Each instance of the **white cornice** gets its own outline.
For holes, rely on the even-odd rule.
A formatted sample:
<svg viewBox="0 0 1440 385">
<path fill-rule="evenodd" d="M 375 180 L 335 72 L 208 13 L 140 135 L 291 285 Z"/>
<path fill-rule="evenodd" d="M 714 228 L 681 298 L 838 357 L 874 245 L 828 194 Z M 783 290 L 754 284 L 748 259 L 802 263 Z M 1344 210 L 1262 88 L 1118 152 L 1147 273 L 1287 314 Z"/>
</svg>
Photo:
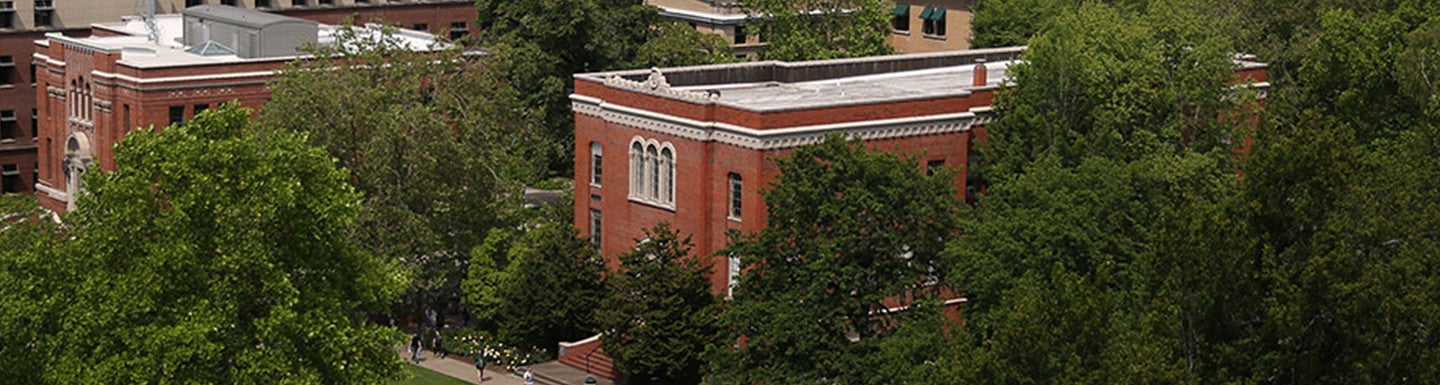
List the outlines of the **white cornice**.
<svg viewBox="0 0 1440 385">
<path fill-rule="evenodd" d="M 768 150 L 798 147 L 817 142 L 830 133 L 843 133 L 850 137 L 873 140 L 929 135 L 968 131 L 975 123 L 988 121 L 990 117 L 988 106 L 965 112 L 852 122 L 823 124 L 761 130 L 721 122 L 696 120 L 632 107 L 607 103 L 600 99 L 577 94 L 572 96 L 572 110 L 578 114 L 598 117 L 610 123 L 697 141 L 713 141 L 751 149 Z"/>
</svg>

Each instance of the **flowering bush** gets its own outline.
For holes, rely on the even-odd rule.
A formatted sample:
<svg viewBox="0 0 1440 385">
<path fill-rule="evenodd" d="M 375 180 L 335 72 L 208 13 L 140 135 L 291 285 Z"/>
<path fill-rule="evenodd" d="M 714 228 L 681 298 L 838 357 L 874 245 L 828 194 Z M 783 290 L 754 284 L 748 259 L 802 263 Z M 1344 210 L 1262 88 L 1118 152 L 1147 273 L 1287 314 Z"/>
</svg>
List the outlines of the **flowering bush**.
<svg viewBox="0 0 1440 385">
<path fill-rule="evenodd" d="M 442 330 L 442 346 L 447 353 L 466 356 L 482 355 L 487 358 L 491 364 L 505 367 L 512 370 L 517 367 L 545 362 L 550 360 L 549 354 L 542 349 L 532 348 L 528 349 L 512 346 L 502 343 L 487 332 L 470 329 Z"/>
</svg>

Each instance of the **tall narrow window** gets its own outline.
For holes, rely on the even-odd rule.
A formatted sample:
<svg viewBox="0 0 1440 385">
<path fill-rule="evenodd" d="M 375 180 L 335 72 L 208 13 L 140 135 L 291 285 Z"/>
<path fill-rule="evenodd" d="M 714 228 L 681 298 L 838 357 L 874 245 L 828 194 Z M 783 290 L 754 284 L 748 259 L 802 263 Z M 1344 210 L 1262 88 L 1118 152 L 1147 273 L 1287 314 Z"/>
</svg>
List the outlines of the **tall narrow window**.
<svg viewBox="0 0 1440 385">
<path fill-rule="evenodd" d="M 639 197 L 643 196 L 644 185 L 643 182 L 645 180 L 643 150 L 641 143 L 636 142 L 631 145 L 631 156 L 630 169 L 631 177 L 630 196 L 635 197 Z"/>
<path fill-rule="evenodd" d="M 738 287 L 741 271 L 741 258 L 738 256 L 732 255 L 728 257 L 728 281 L 726 299 L 733 298 L 733 292 Z"/>
<path fill-rule="evenodd" d="M 741 218 L 742 210 L 742 200 L 743 182 L 741 176 L 736 173 L 729 173 L 729 213 L 728 218 L 738 220 Z"/>
<path fill-rule="evenodd" d="M 21 188 L 22 184 L 19 168 L 19 166 L 14 164 L 7 164 L 1 169 L 0 174 L 3 174 L 3 193 L 18 193 L 23 192 Z"/>
<path fill-rule="evenodd" d="M 591 150 L 591 184 L 597 187 L 601 185 L 602 177 L 602 148 L 600 144 L 592 141 L 590 146 Z"/>
<path fill-rule="evenodd" d="M 590 209 L 590 221 L 591 233 L 590 240 L 597 248 L 600 246 L 602 238 L 602 226 L 601 211 L 597 209 Z"/>
<path fill-rule="evenodd" d="M 52 23 L 52 16 L 54 9 L 53 4 L 53 0 L 35 0 L 33 17 L 34 23 L 34 27 L 49 27 Z"/>
<path fill-rule="evenodd" d="M 647 174 L 649 178 L 647 181 L 648 186 L 646 197 L 652 200 L 658 198 L 659 186 L 659 164 L 660 160 L 655 146 L 651 145 L 646 147 L 646 154 Z"/>
<path fill-rule="evenodd" d="M 674 201 L 674 157 L 671 149 L 665 147 L 661 152 L 661 160 L 659 164 L 661 171 L 660 201 L 664 203 L 673 205 Z"/>
<path fill-rule="evenodd" d="M 945 159 L 939 159 L 937 160 L 932 160 L 927 162 L 925 171 L 928 176 L 933 176 L 943 168 L 945 164 Z"/>
<path fill-rule="evenodd" d="M 22 136 L 18 128 L 18 123 L 13 110 L 0 111 L 0 140 L 7 141 L 12 141 Z"/>
<path fill-rule="evenodd" d="M 14 69 L 15 65 L 12 56 L 0 56 L 0 85 L 12 85 L 14 82 Z"/>
<path fill-rule="evenodd" d="M 123 115 L 124 127 L 122 128 L 123 132 L 127 132 L 134 128 L 132 121 L 130 106 L 127 104 L 123 104 Z"/>
<path fill-rule="evenodd" d="M 738 45 L 746 44 L 747 40 L 747 36 L 743 25 L 736 25 L 734 29 L 733 44 Z"/>
<path fill-rule="evenodd" d="M 13 0 L 4 0 L 0 2 L 0 29 L 7 29 L 14 28 L 14 18 L 15 12 Z"/>
</svg>

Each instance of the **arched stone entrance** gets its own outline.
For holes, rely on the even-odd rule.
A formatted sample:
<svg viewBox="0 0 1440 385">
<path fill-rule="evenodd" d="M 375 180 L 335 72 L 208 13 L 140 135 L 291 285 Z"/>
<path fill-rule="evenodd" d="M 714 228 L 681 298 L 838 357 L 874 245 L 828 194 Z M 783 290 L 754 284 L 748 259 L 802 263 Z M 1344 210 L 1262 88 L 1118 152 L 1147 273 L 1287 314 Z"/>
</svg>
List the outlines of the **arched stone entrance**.
<svg viewBox="0 0 1440 385">
<path fill-rule="evenodd" d="M 93 161 L 91 145 L 88 135 L 82 132 L 74 132 L 67 138 L 63 168 L 65 177 L 66 195 L 68 196 L 67 211 L 72 211 L 76 209 L 76 203 L 79 194 L 83 187 L 80 176 L 91 167 Z"/>
</svg>

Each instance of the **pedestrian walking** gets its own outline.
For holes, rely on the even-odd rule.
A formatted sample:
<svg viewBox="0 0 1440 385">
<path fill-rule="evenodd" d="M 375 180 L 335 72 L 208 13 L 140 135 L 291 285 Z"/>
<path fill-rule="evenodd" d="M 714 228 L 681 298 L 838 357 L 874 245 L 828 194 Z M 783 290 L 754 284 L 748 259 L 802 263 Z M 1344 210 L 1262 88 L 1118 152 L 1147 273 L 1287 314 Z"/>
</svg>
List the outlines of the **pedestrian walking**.
<svg viewBox="0 0 1440 385">
<path fill-rule="evenodd" d="M 446 355 L 445 351 L 442 344 L 442 335 L 439 329 L 434 331 L 434 335 L 432 341 L 432 349 L 435 355 L 443 359 Z"/>
<path fill-rule="evenodd" d="M 414 334 L 410 343 L 410 348 L 412 355 L 412 362 L 418 364 L 420 351 L 421 351 L 421 334 L 422 333 L 418 332 Z"/>
<path fill-rule="evenodd" d="M 524 385 L 533 385 L 533 375 L 531 369 L 527 366 L 523 373 Z"/>
<path fill-rule="evenodd" d="M 482 354 L 476 352 L 475 357 L 475 367 L 477 371 L 478 381 L 483 383 L 484 379 L 484 371 L 487 364 L 486 357 Z"/>
</svg>

